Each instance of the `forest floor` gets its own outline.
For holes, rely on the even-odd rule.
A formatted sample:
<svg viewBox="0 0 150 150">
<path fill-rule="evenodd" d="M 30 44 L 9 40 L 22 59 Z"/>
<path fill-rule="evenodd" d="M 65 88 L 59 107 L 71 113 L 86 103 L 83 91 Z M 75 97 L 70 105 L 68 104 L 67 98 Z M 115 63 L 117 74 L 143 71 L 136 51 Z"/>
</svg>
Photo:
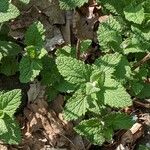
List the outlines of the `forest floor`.
<svg viewBox="0 0 150 150">
<path fill-rule="evenodd" d="M 20 84 L 18 74 L 10 77 L 3 76 L 5 75 L 0 75 L 0 90 L 22 89 L 22 103 L 20 107 L 15 115 L 21 127 L 22 135 L 22 142 L 19 146 L 11 145 L 0 145 L 0 150 L 68 150 L 135 150 L 139 144 L 150 145 L 150 129 L 148 126 L 150 123 L 150 99 L 143 102 L 135 101 L 134 105 L 126 110 L 126 112 L 135 116 L 134 120 L 139 120 L 129 131 L 121 130 L 117 131 L 114 136 L 114 142 L 111 144 L 106 142 L 102 147 L 93 145 L 87 140 L 76 134 L 73 129 L 74 125 L 78 122 L 69 122 L 64 120 L 62 116 L 62 112 L 64 104 L 64 95 L 58 94 L 56 98 L 50 103 L 47 102 L 47 97 L 45 97 L 45 87 L 38 81 L 28 84 Z M 62 13 L 58 8 L 57 3 L 52 7 L 46 7 L 47 4 L 43 5 L 42 1 L 38 3 L 33 3 L 32 5 L 22 9 L 22 16 L 10 24 L 12 30 L 10 33 L 11 36 L 18 39 L 22 39 L 26 28 L 34 21 L 39 20 L 43 23 L 46 28 L 46 32 L 47 40 L 46 47 L 49 51 L 51 53 L 57 46 L 61 46 L 65 43 L 73 43 L 77 41 L 72 34 L 73 30 L 69 27 L 75 28 L 77 30 L 76 34 L 82 39 L 91 39 L 96 42 L 95 36 L 95 32 L 97 27 L 96 23 L 98 20 L 102 22 L 106 20 L 107 16 L 99 16 L 93 18 L 89 17 L 88 24 L 84 23 L 87 21 L 81 14 L 76 14 L 75 18 L 78 20 L 72 20 L 72 12 L 68 11 Z M 96 46 L 93 46 L 94 51 L 88 53 L 85 57 L 83 55 L 82 59 L 89 62 L 98 55 Z M 87 7 L 81 9 L 83 14 L 87 13 Z M 37 8 L 37 7 L 43 10 L 41 14 Z M 126 147 L 122 147 L 122 143 L 126 145 Z M 95 30 L 90 30 L 94 26 Z M 22 42 L 18 41 L 19 45 Z M 48 18 L 51 22 L 46 19 Z"/>
</svg>

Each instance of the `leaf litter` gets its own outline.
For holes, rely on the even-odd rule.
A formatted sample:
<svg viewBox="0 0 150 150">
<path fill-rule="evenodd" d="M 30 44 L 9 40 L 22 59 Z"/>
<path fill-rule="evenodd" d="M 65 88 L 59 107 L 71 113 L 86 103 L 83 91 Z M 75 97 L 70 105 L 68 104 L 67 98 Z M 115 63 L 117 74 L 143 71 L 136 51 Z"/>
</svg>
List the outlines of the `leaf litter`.
<svg viewBox="0 0 150 150">
<path fill-rule="evenodd" d="M 39 82 L 34 82 L 36 83 L 31 84 L 28 93 L 28 103 L 24 110 L 22 115 L 17 116 L 18 121 L 22 128 L 22 134 L 23 138 L 22 143 L 18 147 L 14 146 L 10 146 L 0 145 L 0 149 L 4 150 L 6 149 L 15 150 L 19 149 L 28 150 L 39 150 L 54 149 L 54 147 L 57 149 L 81 150 L 87 149 L 87 147 L 91 146 L 89 142 L 84 140 L 81 136 L 77 135 L 73 130 L 74 124 L 71 122 L 65 121 L 62 114 L 62 110 L 64 103 L 64 99 L 63 95 L 58 95 L 58 97 L 49 105 L 45 96 L 44 95 L 45 91 L 45 87 L 41 86 Z M 10 36 L 23 39 L 25 29 L 36 20 L 40 18 L 47 28 L 47 41 L 46 46 L 50 51 L 54 49 L 56 45 L 60 45 L 65 42 L 68 43 L 63 39 L 68 39 L 68 37 L 64 37 L 67 35 L 62 35 L 63 32 L 70 30 L 67 26 L 62 33 L 60 30 L 55 24 L 65 24 L 64 16 L 62 16 L 62 12 L 55 13 L 59 16 L 50 16 L 51 9 L 50 5 L 41 5 L 45 2 L 35 2 L 32 0 L 29 7 L 22 11 L 23 13 L 21 17 L 11 23 L 11 27 Z M 84 6 L 79 9 L 83 14 L 81 15 L 78 11 L 73 14 L 73 26 L 75 34 L 81 39 L 91 39 L 97 43 L 95 28 L 96 22 L 102 22 L 107 20 L 108 16 L 101 16 L 100 12 L 100 8 L 95 3 L 90 6 Z M 139 119 L 139 123 L 135 123 L 131 129 L 127 131 L 120 135 L 120 139 L 118 143 L 116 150 L 130 150 L 134 148 L 134 143 L 140 138 L 144 135 L 144 125 L 150 125 L 150 117 L 149 113 L 145 114 L 139 117 Z M 53 18 L 52 25 L 47 19 Z M 44 14 L 39 13 L 43 9 Z M 96 8 L 96 13 L 92 12 Z M 40 7 L 40 11 L 36 6 Z M 107 146 L 103 148 L 105 149 L 108 148 Z M 145 123 L 141 123 L 142 120 Z M 16 1 L 14 0 L 14 4 Z M 109 149 L 111 150 L 111 146 Z"/>
</svg>

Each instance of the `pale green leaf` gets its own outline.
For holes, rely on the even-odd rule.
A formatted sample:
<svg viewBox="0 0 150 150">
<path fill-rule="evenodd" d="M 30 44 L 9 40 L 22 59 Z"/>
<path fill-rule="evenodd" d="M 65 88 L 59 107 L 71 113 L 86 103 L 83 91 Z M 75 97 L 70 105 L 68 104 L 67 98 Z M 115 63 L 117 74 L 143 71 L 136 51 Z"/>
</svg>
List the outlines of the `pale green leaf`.
<svg viewBox="0 0 150 150">
<path fill-rule="evenodd" d="M 96 87 L 96 81 L 92 83 L 91 82 L 87 82 L 86 85 L 86 95 L 90 95 L 94 93 L 96 93 L 100 91 L 100 89 L 97 85 Z"/>
<path fill-rule="evenodd" d="M 57 90 L 63 93 L 70 93 L 74 92 L 77 88 L 78 86 L 75 85 L 70 83 L 67 81 L 63 79 L 61 79 L 58 85 L 57 82 L 54 86 Z"/>
<path fill-rule="evenodd" d="M 101 72 L 103 72 L 108 75 L 112 75 L 110 74 L 114 73 L 116 65 L 117 66 L 120 61 L 122 57 L 123 56 L 118 53 L 113 53 L 115 54 L 107 54 L 104 56 L 100 58 L 95 61 L 95 64 Z"/>
<path fill-rule="evenodd" d="M 89 81 L 89 77 L 91 70 L 90 71 L 90 66 L 85 64 L 81 61 L 74 58 L 69 57 L 65 56 L 64 56 L 60 55 L 62 56 L 57 57 L 56 61 L 57 67 L 60 73 L 65 79 L 66 80 L 71 83 L 74 84 L 80 85 L 82 83 L 86 83 L 86 81 Z"/>
<path fill-rule="evenodd" d="M 21 102 L 21 90 L 16 89 L 5 93 L 2 93 L 0 96 L 0 110 L 2 110 L 2 111 L 10 116 L 13 116 L 16 110 L 19 106 Z"/>
<path fill-rule="evenodd" d="M 97 84 L 95 85 L 100 87 L 103 86 L 105 79 L 105 73 L 100 71 L 101 70 L 94 69 L 94 70 L 91 75 L 90 78 L 90 82 Z"/>
<path fill-rule="evenodd" d="M 20 13 L 18 9 L 14 5 L 10 3 L 10 0 L 0 0 L 0 23 L 2 23 L 8 21 L 17 17 L 17 15 L 18 17 Z"/>
<path fill-rule="evenodd" d="M 139 24 L 143 24 L 142 23 L 144 19 L 144 7 L 143 9 L 142 4 L 136 5 L 135 6 L 132 2 L 130 5 L 124 8 L 124 10 L 125 18 L 129 21 Z"/>
<path fill-rule="evenodd" d="M 61 9 L 67 9 L 65 10 L 73 9 L 77 7 L 79 7 L 83 5 L 85 3 L 89 1 L 87 0 L 59 0 L 60 5 Z"/>
<path fill-rule="evenodd" d="M 125 48 L 124 46 L 124 54 L 135 53 L 143 52 L 147 52 L 147 48 L 143 48 L 146 46 L 144 45 L 142 45 L 140 41 L 138 41 L 140 40 L 134 37 L 131 39 L 131 42 L 129 46 L 128 44 Z"/>
<path fill-rule="evenodd" d="M 71 45 L 67 45 L 61 48 L 57 49 L 56 54 L 57 57 L 60 55 L 70 56 L 74 58 L 76 58 L 76 51 L 75 47 L 72 47 Z"/>
<path fill-rule="evenodd" d="M 27 4 L 31 1 L 29 0 L 20 0 L 22 3 Z"/>
<path fill-rule="evenodd" d="M 103 135 L 103 126 L 100 121 L 100 120 L 93 118 L 94 119 L 86 120 L 82 121 L 79 125 L 75 127 L 75 131 L 79 134 L 86 137 L 93 143 L 98 145 L 102 145 L 103 143 L 104 141 L 105 143 L 105 139 Z"/>
<path fill-rule="evenodd" d="M 120 83 L 115 81 L 115 80 L 110 78 L 109 76 L 108 78 L 106 78 L 104 85 L 105 86 L 104 97 L 104 104 L 107 105 L 108 105 L 112 107 L 121 108 L 127 107 L 132 105 L 132 100 L 130 96 L 126 91 L 126 90 Z"/>
<path fill-rule="evenodd" d="M 21 133 L 20 128 L 14 119 L 6 115 L 5 116 L 3 119 L 0 119 L 0 126 L 1 124 L 0 133 L 0 140 L 4 141 L 4 143 L 9 144 L 19 144 L 21 141 Z"/>
<path fill-rule="evenodd" d="M 99 25 L 98 34 L 98 39 L 102 50 L 108 52 L 106 51 L 112 50 L 116 51 L 120 51 L 120 45 L 122 42 L 122 38 L 120 33 L 122 32 L 122 27 L 119 21 L 114 17 L 110 16 L 108 20 L 105 22 L 101 23 L 100 27 Z"/>
<path fill-rule="evenodd" d="M 99 0 L 100 2 L 101 4 L 102 2 L 102 6 L 103 5 L 105 9 L 109 10 L 110 12 L 115 14 L 116 15 L 120 15 L 121 14 L 122 16 L 123 12 L 123 8 L 129 4 L 132 0 L 127 0 L 129 1 L 125 0 L 118 0 L 120 1 L 111 0 L 107 1 L 109 0 Z"/>
<path fill-rule="evenodd" d="M 82 53 L 88 51 L 90 46 L 92 42 L 91 40 L 83 40 L 83 42 L 82 40 L 80 44 L 81 46 L 80 50 L 81 52 Z"/>
<path fill-rule="evenodd" d="M 145 41 L 150 41 L 150 28 L 149 27 L 147 28 L 139 28 L 135 26 L 132 25 L 131 28 L 133 32 L 136 36 L 140 38 L 140 40 L 144 42 Z"/>
<path fill-rule="evenodd" d="M 104 104 L 103 106 L 101 102 L 97 101 L 97 97 L 96 94 L 94 94 L 90 96 L 92 97 L 89 99 L 89 109 L 88 110 L 93 113 L 97 115 L 99 115 L 103 114 L 103 112 L 105 108 Z"/>
<path fill-rule="evenodd" d="M 83 89 L 80 89 L 76 91 L 73 95 L 67 102 L 64 109 L 64 116 L 66 120 L 73 120 L 77 119 L 86 113 L 89 106 L 88 104 L 88 100 L 86 95 L 84 91 L 81 90 Z"/>
<path fill-rule="evenodd" d="M 132 33 L 130 33 L 131 35 L 131 37 L 126 39 L 122 44 L 123 50 L 124 48 L 124 53 L 127 54 L 131 53 L 144 52 L 149 52 L 150 42 L 149 43 L 150 39 L 150 31 L 149 27 L 144 28 L 140 28 L 136 26 L 131 25 L 133 26 L 131 26 Z"/>
</svg>

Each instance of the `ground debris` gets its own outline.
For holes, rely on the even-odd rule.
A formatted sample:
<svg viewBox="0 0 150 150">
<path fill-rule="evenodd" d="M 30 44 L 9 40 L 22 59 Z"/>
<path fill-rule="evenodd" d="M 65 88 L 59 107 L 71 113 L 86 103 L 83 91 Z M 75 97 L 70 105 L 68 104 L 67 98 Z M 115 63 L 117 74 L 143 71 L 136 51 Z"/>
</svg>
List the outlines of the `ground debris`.
<svg viewBox="0 0 150 150">
<path fill-rule="evenodd" d="M 57 117 L 56 113 L 52 110 L 49 111 L 47 102 L 43 99 L 39 99 L 35 101 L 29 104 L 28 104 L 27 108 L 24 109 L 24 113 L 27 120 L 23 143 L 25 143 L 27 142 L 29 147 L 32 147 L 33 143 L 33 139 L 36 144 L 34 144 L 39 146 L 37 147 L 44 148 L 47 142 L 51 147 L 60 147 L 67 146 L 69 143 L 68 139 L 65 139 L 64 136 L 70 135 L 68 136 L 73 136 L 72 126 L 71 123 L 67 122 L 68 124 L 68 126 L 64 125 L 61 120 Z"/>
<path fill-rule="evenodd" d="M 20 122 L 20 126 L 22 126 L 22 143 L 18 146 L 8 146 L 8 150 L 19 150 L 17 149 L 24 150 L 48 150 L 52 149 L 63 150 L 85 150 L 84 141 L 83 143 L 82 137 L 76 134 L 73 130 L 73 123 L 64 120 L 63 116 L 61 112 L 61 109 L 55 106 L 58 101 L 63 101 L 59 103 L 61 104 L 59 105 L 63 104 L 64 98 L 63 100 L 63 96 L 59 95 L 56 99 L 56 102 L 50 107 L 54 107 L 54 110 L 50 109 L 45 97 L 40 96 L 40 97 L 37 96 L 38 99 L 30 100 L 30 101 L 24 109 L 24 114 L 17 117 L 18 122 Z M 32 85 L 32 89 L 33 88 L 37 87 Z M 53 111 L 56 110 L 57 112 Z M 33 98 L 35 98 L 34 95 Z"/>
</svg>

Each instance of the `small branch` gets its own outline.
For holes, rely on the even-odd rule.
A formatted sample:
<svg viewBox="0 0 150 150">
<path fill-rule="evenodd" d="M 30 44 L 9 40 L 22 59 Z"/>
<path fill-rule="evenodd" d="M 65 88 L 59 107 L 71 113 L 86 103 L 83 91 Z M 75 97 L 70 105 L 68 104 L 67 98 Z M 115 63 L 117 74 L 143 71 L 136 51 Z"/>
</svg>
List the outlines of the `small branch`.
<svg viewBox="0 0 150 150">
<path fill-rule="evenodd" d="M 135 100 L 134 103 L 135 105 L 149 109 L 150 109 L 150 103 L 143 103 L 139 101 Z"/>
<path fill-rule="evenodd" d="M 90 143 L 86 148 L 86 150 L 89 150 L 91 148 L 92 144 Z"/>
<path fill-rule="evenodd" d="M 76 58 L 79 59 L 80 59 L 81 47 L 81 43 L 80 39 L 77 40 L 76 51 Z"/>
<path fill-rule="evenodd" d="M 134 65 L 132 69 L 134 70 L 139 67 L 145 63 L 149 60 L 150 60 L 150 53 L 148 53 L 143 59 L 136 63 Z"/>
</svg>

